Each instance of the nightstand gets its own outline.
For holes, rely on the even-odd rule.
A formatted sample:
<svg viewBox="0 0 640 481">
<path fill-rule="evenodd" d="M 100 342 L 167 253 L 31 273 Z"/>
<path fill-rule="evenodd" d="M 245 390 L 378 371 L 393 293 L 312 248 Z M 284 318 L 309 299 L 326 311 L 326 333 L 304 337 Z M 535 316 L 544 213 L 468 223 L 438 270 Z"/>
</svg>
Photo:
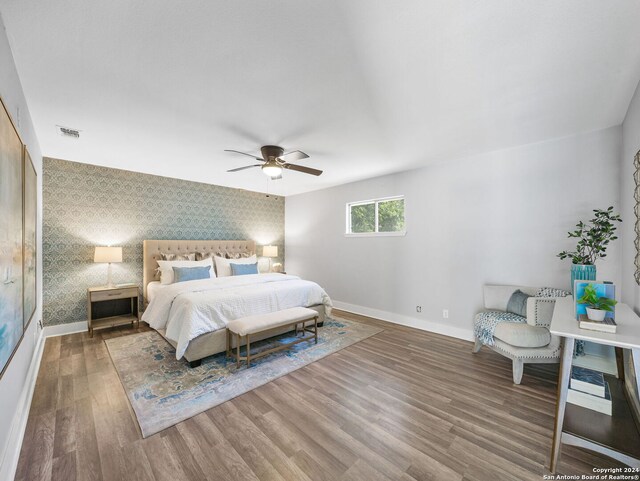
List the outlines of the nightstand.
<svg viewBox="0 0 640 481">
<path fill-rule="evenodd" d="M 94 329 L 108 328 L 136 322 L 138 328 L 140 319 L 139 298 L 139 287 L 134 284 L 128 284 L 111 287 L 92 287 L 87 290 L 87 305 L 88 325 L 90 337 L 93 337 L 93 333 Z"/>
</svg>

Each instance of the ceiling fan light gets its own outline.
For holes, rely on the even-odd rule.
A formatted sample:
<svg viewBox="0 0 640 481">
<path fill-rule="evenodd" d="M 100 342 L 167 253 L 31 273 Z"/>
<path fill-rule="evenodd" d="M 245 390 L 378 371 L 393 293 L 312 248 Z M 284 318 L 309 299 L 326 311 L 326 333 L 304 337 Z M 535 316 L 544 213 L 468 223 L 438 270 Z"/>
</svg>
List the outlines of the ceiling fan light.
<svg viewBox="0 0 640 481">
<path fill-rule="evenodd" d="M 279 166 L 274 163 L 265 163 L 262 167 L 262 172 L 266 175 L 270 177 L 277 177 L 281 175 L 283 170 L 282 167 Z"/>
</svg>

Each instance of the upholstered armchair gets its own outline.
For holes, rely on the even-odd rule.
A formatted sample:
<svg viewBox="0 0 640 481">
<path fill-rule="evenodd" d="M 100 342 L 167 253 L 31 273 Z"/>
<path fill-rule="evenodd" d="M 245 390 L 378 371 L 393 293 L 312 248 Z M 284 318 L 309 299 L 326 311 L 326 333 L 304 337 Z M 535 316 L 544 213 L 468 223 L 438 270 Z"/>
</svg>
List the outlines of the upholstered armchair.
<svg viewBox="0 0 640 481">
<path fill-rule="evenodd" d="M 476 315 L 474 322 L 475 344 L 472 352 L 477 353 L 483 345 L 512 360 L 513 380 L 514 384 L 520 384 L 523 375 L 524 363 L 558 363 L 561 352 L 560 338 L 551 334 L 549 330 L 556 299 L 570 293 L 558 289 L 497 285 L 484 285 L 484 310 Z M 507 305 L 513 293 L 518 290 L 532 297 L 526 298 L 526 317 L 507 312 Z"/>
</svg>

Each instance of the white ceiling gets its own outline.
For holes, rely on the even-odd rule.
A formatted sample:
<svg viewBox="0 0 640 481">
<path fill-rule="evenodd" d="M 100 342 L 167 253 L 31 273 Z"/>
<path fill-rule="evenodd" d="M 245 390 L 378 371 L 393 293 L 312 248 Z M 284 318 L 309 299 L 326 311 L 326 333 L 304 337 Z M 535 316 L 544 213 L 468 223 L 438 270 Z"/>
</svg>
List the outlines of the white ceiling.
<svg viewBox="0 0 640 481">
<path fill-rule="evenodd" d="M 283 180 L 270 183 L 270 192 L 288 195 L 416 167 L 436 161 L 574 134 L 621 124 L 640 76 L 640 2 L 633 0 L 486 0 L 482 1 L 286 0 L 108 0 L 0 0 L 0 6 L 43 153 L 47 156 L 259 191 L 267 190 L 267 179 L 257 168 L 229 175 L 225 170 L 251 163 L 251 159 L 222 152 L 228 148 L 257 153 L 260 144 L 280 144 L 287 150 L 302 149 L 312 157 L 300 163 L 326 171 L 320 178 L 287 171 Z M 76 141 L 56 135 L 55 124 L 81 129 L 81 139 Z"/>
</svg>

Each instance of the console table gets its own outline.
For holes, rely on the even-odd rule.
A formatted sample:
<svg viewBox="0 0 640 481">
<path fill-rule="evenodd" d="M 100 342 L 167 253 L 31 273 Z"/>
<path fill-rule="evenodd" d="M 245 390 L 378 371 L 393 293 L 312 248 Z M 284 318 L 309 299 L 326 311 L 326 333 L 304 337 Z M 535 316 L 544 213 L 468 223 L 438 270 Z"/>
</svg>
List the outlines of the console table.
<svg viewBox="0 0 640 481">
<path fill-rule="evenodd" d="M 551 474 L 556 471 L 562 443 L 592 450 L 618 460 L 632 467 L 640 467 L 640 428 L 631 408 L 624 382 L 624 368 L 622 358 L 622 348 L 631 349 L 637 385 L 640 386 L 640 319 L 627 305 L 620 303 L 616 304 L 615 319 L 618 326 L 615 334 L 580 329 L 575 314 L 573 297 L 557 299 L 550 327 L 550 333 L 565 338 L 559 374 L 556 415 L 550 463 Z M 616 347 L 618 377 L 605 375 L 605 379 L 609 384 L 612 400 L 612 416 L 607 415 L 572 404 L 567 404 L 567 398 L 575 340 L 582 340 Z"/>
</svg>

